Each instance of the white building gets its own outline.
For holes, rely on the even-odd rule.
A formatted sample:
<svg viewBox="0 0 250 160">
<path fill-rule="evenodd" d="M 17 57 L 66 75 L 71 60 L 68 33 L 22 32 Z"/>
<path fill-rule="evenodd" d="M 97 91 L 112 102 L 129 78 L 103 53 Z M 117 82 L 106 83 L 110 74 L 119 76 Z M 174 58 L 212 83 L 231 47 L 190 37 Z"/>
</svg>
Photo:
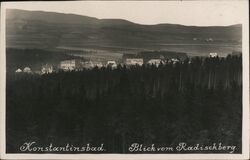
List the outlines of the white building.
<svg viewBox="0 0 250 160">
<path fill-rule="evenodd" d="M 94 67 L 96 67 L 100 68 L 104 66 L 102 62 L 93 62 Z"/>
<path fill-rule="evenodd" d="M 109 67 L 109 65 L 112 69 L 117 68 L 117 64 L 114 60 L 110 60 L 109 62 L 108 60 L 106 66 Z"/>
<path fill-rule="evenodd" d="M 19 73 L 21 73 L 23 71 L 19 68 L 14 72 Z"/>
<path fill-rule="evenodd" d="M 31 68 L 27 67 L 26 66 L 23 70 L 24 73 L 32 73 Z"/>
<path fill-rule="evenodd" d="M 80 67 L 80 61 L 73 59 L 75 60 L 69 60 L 61 61 L 59 67 L 61 69 L 67 71 L 71 71 L 76 69 Z"/>
<path fill-rule="evenodd" d="M 169 61 L 172 62 L 174 64 L 175 64 L 180 61 L 176 58 L 173 58 Z"/>
<path fill-rule="evenodd" d="M 47 64 L 43 66 L 42 65 L 41 73 L 44 74 L 48 74 L 53 72 L 53 66 Z"/>
<path fill-rule="evenodd" d="M 216 53 L 209 53 L 209 57 L 212 57 L 213 58 L 218 56 L 218 54 Z"/>
<path fill-rule="evenodd" d="M 157 66 L 157 67 L 162 63 L 164 62 L 160 59 L 150 59 L 148 62 L 148 64 Z"/>
<path fill-rule="evenodd" d="M 90 69 L 94 67 L 94 63 L 91 61 L 82 61 L 81 64 L 82 67 L 88 69 Z"/>
<path fill-rule="evenodd" d="M 137 65 L 142 66 L 143 64 L 143 59 L 141 58 L 127 58 L 125 62 L 126 65 Z"/>
</svg>

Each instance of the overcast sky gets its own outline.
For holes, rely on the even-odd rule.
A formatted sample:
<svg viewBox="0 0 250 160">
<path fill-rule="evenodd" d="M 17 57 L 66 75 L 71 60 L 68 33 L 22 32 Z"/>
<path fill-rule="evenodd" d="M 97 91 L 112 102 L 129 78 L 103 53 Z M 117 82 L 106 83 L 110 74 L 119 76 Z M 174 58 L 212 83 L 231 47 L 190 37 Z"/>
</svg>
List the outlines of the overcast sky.
<svg viewBox="0 0 250 160">
<path fill-rule="evenodd" d="M 5 4 L 7 8 L 13 8 L 29 10 L 37 10 L 58 12 L 65 13 L 71 13 L 93 17 L 100 18 L 100 19 L 107 18 L 114 18 L 125 19 L 136 23 L 145 24 L 153 24 L 166 23 L 201 26 L 227 25 L 238 24 L 249 18 L 245 16 L 247 16 L 248 12 L 248 0 L 227 0 L 221 1 L 217 0 L 209 0 L 205 1 L 105 1 L 82 1 L 60 2 L 9 2 Z"/>
</svg>

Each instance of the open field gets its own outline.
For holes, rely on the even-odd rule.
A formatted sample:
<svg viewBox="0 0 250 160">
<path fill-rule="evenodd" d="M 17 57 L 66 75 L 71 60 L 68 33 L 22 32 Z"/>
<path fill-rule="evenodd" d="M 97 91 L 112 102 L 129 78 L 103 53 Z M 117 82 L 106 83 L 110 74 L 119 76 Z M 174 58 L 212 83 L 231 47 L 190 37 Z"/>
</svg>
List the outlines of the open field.
<svg viewBox="0 0 250 160">
<path fill-rule="evenodd" d="M 234 51 L 242 51 L 242 46 L 240 45 L 230 45 L 224 44 L 226 45 L 214 44 L 160 44 L 162 45 L 150 46 L 145 46 L 145 48 L 127 48 L 111 46 L 95 46 L 77 47 L 59 47 L 57 48 L 68 50 L 73 50 L 82 51 L 82 54 L 76 54 L 77 56 L 81 56 L 87 59 L 101 59 L 99 60 L 108 59 L 112 59 L 117 60 L 121 58 L 123 53 L 130 53 L 135 54 L 142 51 L 159 50 L 170 51 L 187 53 L 187 55 L 191 57 L 196 56 L 208 56 L 210 52 L 211 53 L 213 52 L 218 53 L 219 58 L 220 57 L 225 57 L 229 54 L 230 54 Z"/>
</svg>

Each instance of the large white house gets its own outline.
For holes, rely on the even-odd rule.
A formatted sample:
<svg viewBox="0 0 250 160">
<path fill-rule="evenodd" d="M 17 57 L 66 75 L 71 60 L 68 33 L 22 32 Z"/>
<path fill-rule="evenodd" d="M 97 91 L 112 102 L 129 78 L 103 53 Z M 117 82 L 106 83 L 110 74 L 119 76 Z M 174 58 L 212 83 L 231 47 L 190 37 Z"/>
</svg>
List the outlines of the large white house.
<svg viewBox="0 0 250 160">
<path fill-rule="evenodd" d="M 111 60 L 107 61 L 107 62 L 106 66 L 109 67 L 113 68 L 111 69 L 117 68 L 117 64 L 116 61 L 112 60 Z"/>
<path fill-rule="evenodd" d="M 176 58 L 171 58 L 170 62 L 174 64 L 178 63 L 180 60 Z"/>
<path fill-rule="evenodd" d="M 160 59 L 150 59 L 148 62 L 148 64 L 157 66 L 157 67 L 162 63 L 164 62 Z"/>
<path fill-rule="evenodd" d="M 217 53 L 211 53 L 210 52 L 209 57 L 213 57 L 212 58 L 219 56 L 218 55 Z"/>
<path fill-rule="evenodd" d="M 41 73 L 44 74 L 48 74 L 53 72 L 53 66 L 51 65 L 45 64 L 47 65 L 42 66 Z"/>
<path fill-rule="evenodd" d="M 82 68 L 90 69 L 94 67 L 94 63 L 91 61 L 81 61 L 81 64 Z"/>
<path fill-rule="evenodd" d="M 19 68 L 14 72 L 19 73 L 21 73 L 23 71 Z"/>
<path fill-rule="evenodd" d="M 31 68 L 29 67 L 25 67 L 23 70 L 24 73 L 32 73 Z"/>
<path fill-rule="evenodd" d="M 61 61 L 59 67 L 61 69 L 67 71 L 71 71 L 77 69 L 80 65 L 80 61 L 73 59 L 74 60 L 69 60 Z"/>
<path fill-rule="evenodd" d="M 143 64 L 143 59 L 141 58 L 127 58 L 125 62 L 126 65 L 137 65 L 142 66 Z"/>
<path fill-rule="evenodd" d="M 93 62 L 94 67 L 96 67 L 100 68 L 104 66 L 102 62 Z"/>
</svg>

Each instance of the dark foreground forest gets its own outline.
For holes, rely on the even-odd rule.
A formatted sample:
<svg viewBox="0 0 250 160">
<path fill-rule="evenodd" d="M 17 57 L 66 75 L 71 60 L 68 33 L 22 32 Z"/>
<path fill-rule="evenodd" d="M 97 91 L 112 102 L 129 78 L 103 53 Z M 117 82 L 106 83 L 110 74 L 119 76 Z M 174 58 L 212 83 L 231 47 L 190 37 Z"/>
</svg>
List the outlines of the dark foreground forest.
<svg viewBox="0 0 250 160">
<path fill-rule="evenodd" d="M 67 144 L 82 145 L 89 143 L 95 145 L 104 144 L 107 153 L 129 153 L 128 148 L 133 143 L 148 145 L 152 144 L 166 146 L 175 146 L 182 141 L 191 144 L 202 144 L 207 145 L 220 142 L 224 145 L 236 145 L 236 153 L 241 153 L 242 93 L 242 57 L 236 56 L 229 56 L 225 58 L 193 58 L 190 63 L 188 59 L 183 63 L 160 65 L 158 68 L 154 66 L 146 66 L 124 67 L 120 66 L 116 69 L 105 68 L 72 72 L 60 72 L 46 75 L 16 74 L 7 73 L 6 103 L 7 121 L 7 152 L 20 152 L 19 147 L 25 142 L 35 141 L 38 145 L 45 146 L 51 143 L 58 146 Z"/>
</svg>

